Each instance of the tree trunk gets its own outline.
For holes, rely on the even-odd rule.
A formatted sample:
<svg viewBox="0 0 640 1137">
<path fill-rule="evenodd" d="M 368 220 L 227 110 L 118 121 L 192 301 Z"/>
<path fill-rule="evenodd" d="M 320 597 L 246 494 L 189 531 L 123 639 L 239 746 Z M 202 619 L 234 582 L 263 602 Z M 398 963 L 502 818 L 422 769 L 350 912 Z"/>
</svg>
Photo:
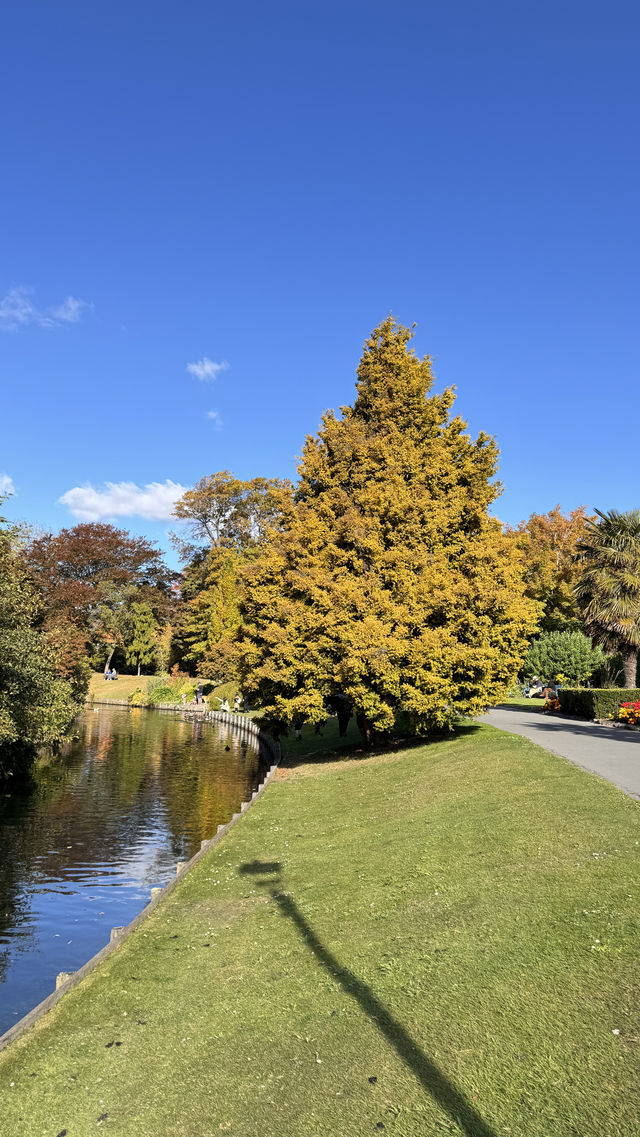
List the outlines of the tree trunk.
<svg viewBox="0 0 640 1137">
<path fill-rule="evenodd" d="M 339 737 L 346 737 L 350 718 L 352 713 L 350 708 L 338 708 L 337 717 L 339 733 Z"/>
<path fill-rule="evenodd" d="M 138 661 L 137 671 L 137 675 L 139 678 L 140 674 L 141 666 L 140 661 Z"/>
<path fill-rule="evenodd" d="M 112 658 L 115 651 L 115 644 L 111 650 L 108 657 L 107 661 L 105 665 L 104 674 L 106 675 L 110 668 Z"/>
<path fill-rule="evenodd" d="M 367 748 L 371 747 L 373 740 L 373 729 L 370 721 L 363 713 L 357 713 L 356 718 L 357 724 L 363 736 Z"/>
<path fill-rule="evenodd" d="M 625 689 L 636 688 L 636 683 L 638 649 L 631 647 L 627 647 L 623 652 L 624 680 Z"/>
</svg>

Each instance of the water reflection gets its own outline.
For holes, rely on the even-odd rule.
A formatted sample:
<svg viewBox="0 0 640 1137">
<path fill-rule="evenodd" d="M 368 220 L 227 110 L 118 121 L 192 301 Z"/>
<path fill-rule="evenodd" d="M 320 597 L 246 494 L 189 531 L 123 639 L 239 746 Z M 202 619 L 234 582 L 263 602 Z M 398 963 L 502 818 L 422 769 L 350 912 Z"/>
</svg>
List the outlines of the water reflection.
<svg viewBox="0 0 640 1137">
<path fill-rule="evenodd" d="M 127 924 L 146 902 L 151 886 L 168 882 L 175 872 L 176 861 L 188 859 L 250 796 L 262 776 L 257 748 L 226 727 L 165 713 L 135 709 L 103 707 L 83 713 L 74 738 L 60 756 L 39 762 L 33 786 L 25 793 L 0 800 L 0 1034 L 53 989 L 57 972 L 75 970 L 108 941 L 111 926 Z"/>
</svg>

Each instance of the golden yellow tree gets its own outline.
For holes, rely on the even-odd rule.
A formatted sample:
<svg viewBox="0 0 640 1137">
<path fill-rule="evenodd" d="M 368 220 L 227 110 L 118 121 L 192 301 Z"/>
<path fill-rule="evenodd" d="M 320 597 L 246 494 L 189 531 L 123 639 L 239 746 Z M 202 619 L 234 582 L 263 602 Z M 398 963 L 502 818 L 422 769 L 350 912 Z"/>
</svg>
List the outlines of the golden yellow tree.
<svg viewBox="0 0 640 1137">
<path fill-rule="evenodd" d="M 271 525 L 264 551 L 246 571 L 241 652 L 242 687 L 271 720 L 286 724 L 298 719 L 316 722 L 325 717 L 327 704 L 338 695 L 349 699 L 365 737 L 391 729 L 398 712 L 416 733 L 450 726 L 462 715 L 477 714 L 505 691 L 515 678 L 535 622 L 536 605 L 524 596 L 521 551 L 487 510 L 501 489 L 494 481 L 498 448 L 485 433 L 472 441 L 461 418 L 450 415 L 455 393 L 430 394 L 433 382 L 430 358 L 418 359 L 410 344 L 412 332 L 389 317 L 371 334 L 359 365 L 355 405 L 325 415 L 320 433 L 306 439 L 296 489 L 279 493 L 279 523 Z"/>
<path fill-rule="evenodd" d="M 574 591 L 580 577 L 580 565 L 577 557 L 578 543 L 588 535 L 590 520 L 583 505 L 564 516 L 558 505 L 546 514 L 532 514 L 527 521 L 521 521 L 517 531 L 523 538 L 522 546 L 525 559 L 525 578 L 527 595 L 539 602 L 541 607 L 540 632 L 581 631 L 583 624 L 582 616 Z"/>
</svg>

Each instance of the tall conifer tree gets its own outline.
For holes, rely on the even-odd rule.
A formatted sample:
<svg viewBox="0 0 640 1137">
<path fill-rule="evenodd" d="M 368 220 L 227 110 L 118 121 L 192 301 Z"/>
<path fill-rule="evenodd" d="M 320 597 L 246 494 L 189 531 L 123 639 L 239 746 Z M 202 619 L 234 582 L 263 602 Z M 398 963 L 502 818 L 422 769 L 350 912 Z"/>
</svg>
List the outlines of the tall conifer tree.
<svg viewBox="0 0 640 1137">
<path fill-rule="evenodd" d="M 359 365 L 355 405 L 341 409 L 341 418 L 328 411 L 318 436 L 306 438 L 296 490 L 280 494 L 280 526 L 273 526 L 263 554 L 247 572 L 242 653 L 243 689 L 274 721 L 322 720 L 329 699 L 345 695 L 351 702 L 365 737 L 390 729 L 399 710 L 416 733 L 452 725 L 459 715 L 476 714 L 503 693 L 516 676 L 534 623 L 536 606 L 523 595 L 521 552 L 487 511 L 501 489 L 493 480 L 498 454 L 494 441 L 484 434 L 471 441 L 460 418 L 451 416 L 454 390 L 430 395 L 433 382 L 430 358 L 419 359 L 409 344 L 413 333 L 390 317 L 372 332 Z"/>
</svg>

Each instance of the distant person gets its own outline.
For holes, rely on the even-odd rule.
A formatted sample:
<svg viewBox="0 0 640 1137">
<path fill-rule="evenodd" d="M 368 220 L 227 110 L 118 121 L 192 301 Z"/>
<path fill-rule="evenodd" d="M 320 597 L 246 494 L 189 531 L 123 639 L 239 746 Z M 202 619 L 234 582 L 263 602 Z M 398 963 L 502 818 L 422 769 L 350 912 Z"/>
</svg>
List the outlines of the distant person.
<svg viewBox="0 0 640 1137">
<path fill-rule="evenodd" d="M 114 681 L 118 679 L 118 675 L 116 670 L 114 667 L 111 672 L 111 680 Z"/>
<path fill-rule="evenodd" d="M 222 700 L 220 710 L 225 713 L 230 713 L 230 706 L 227 698 L 226 697 Z"/>
<path fill-rule="evenodd" d="M 292 724 L 295 734 L 296 740 L 300 741 L 302 737 L 302 723 L 299 719 L 295 719 Z"/>
<path fill-rule="evenodd" d="M 185 706 L 187 701 L 187 697 L 186 692 L 182 692 L 181 695 L 181 702 L 183 706 Z"/>
<path fill-rule="evenodd" d="M 196 690 L 195 697 L 196 705 L 198 705 L 202 702 L 203 696 L 203 688 L 202 684 L 199 684 Z"/>
<path fill-rule="evenodd" d="M 240 712 L 242 703 L 242 697 L 239 692 L 235 694 L 234 703 L 234 710 L 237 714 Z"/>
<path fill-rule="evenodd" d="M 106 669 L 104 675 L 105 682 L 111 679 L 111 673 L 110 669 Z"/>
</svg>

